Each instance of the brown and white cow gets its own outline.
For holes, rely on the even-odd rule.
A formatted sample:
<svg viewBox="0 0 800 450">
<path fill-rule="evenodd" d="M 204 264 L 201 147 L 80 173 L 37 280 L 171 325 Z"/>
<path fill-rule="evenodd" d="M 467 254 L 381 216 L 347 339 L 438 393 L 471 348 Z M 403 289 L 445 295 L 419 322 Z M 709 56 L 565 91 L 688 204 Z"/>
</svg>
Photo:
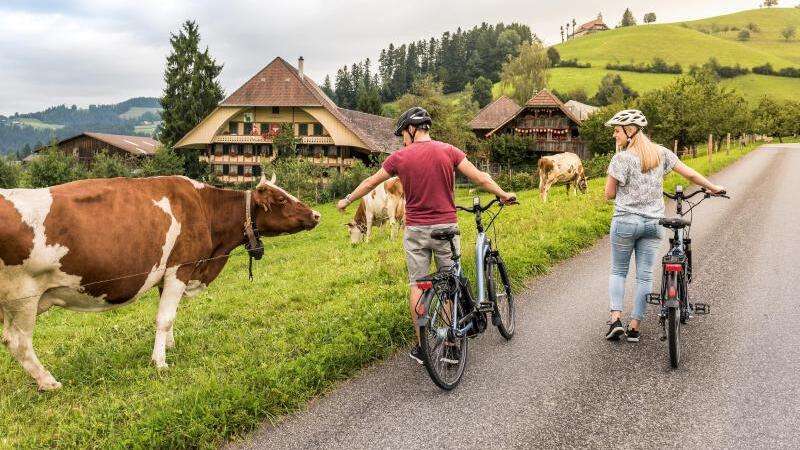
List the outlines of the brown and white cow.
<svg viewBox="0 0 800 450">
<path fill-rule="evenodd" d="M 319 221 L 321 215 L 273 183 L 263 177 L 257 188 L 249 192 L 219 189 L 183 177 L 127 178 L 84 180 L 48 188 L 0 190 L 0 317 L 3 323 L 2 341 L 42 390 L 58 389 L 61 385 L 39 362 L 31 345 L 36 316 L 55 306 L 78 311 L 107 311 L 130 303 L 156 285 L 161 293 L 156 323 L 156 335 L 152 359 L 158 368 L 166 367 L 165 350 L 174 345 L 173 325 L 180 298 L 197 295 L 219 275 L 231 251 L 244 243 L 247 216 L 261 235 L 270 236 L 313 229 Z M 249 203 L 250 215 L 245 212 Z"/>
<path fill-rule="evenodd" d="M 569 198 L 570 186 L 573 183 L 574 195 L 577 196 L 577 188 L 584 194 L 587 189 L 587 180 L 580 158 L 574 153 L 565 152 L 560 154 L 542 157 L 538 162 L 539 174 L 539 181 L 540 193 L 542 200 L 546 202 L 549 189 L 555 184 L 566 183 L 566 189 L 567 195 Z"/>
<path fill-rule="evenodd" d="M 369 242 L 373 225 L 378 226 L 388 221 L 391 239 L 395 238 L 395 228 L 399 229 L 404 225 L 405 207 L 405 198 L 402 184 L 398 177 L 393 177 L 378 186 L 362 198 L 353 220 L 346 224 L 353 244 L 363 241 Z"/>
</svg>

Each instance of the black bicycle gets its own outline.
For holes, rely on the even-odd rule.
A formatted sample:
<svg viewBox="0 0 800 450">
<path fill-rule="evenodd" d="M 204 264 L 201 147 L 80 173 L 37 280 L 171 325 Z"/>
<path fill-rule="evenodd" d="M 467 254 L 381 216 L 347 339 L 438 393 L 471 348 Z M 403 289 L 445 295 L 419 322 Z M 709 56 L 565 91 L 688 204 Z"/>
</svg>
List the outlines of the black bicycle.
<svg viewBox="0 0 800 450">
<path fill-rule="evenodd" d="M 491 320 L 505 339 L 512 339 L 514 332 L 514 301 L 507 269 L 498 251 L 486 235 L 485 230 L 490 228 L 504 206 L 500 204 L 500 210 L 495 213 L 485 228 L 482 223 L 482 215 L 500 200 L 496 198 L 485 206 L 480 206 L 480 198 L 475 197 L 471 208 L 456 206 L 460 210 L 474 214 L 478 233 L 476 241 L 477 300 L 474 295 L 468 279 L 463 273 L 459 255 L 452 239 L 460 234 L 457 228 L 438 229 L 431 232 L 432 239 L 449 241 L 454 264 L 450 267 L 417 280 L 417 286 L 423 292 L 416 306 L 420 339 L 420 345 L 423 362 L 432 380 L 442 389 L 450 390 L 456 387 L 462 378 L 467 362 L 468 340 L 485 331 L 488 321 L 487 315 L 491 313 Z M 508 204 L 517 204 L 516 199 L 512 199 Z"/>
<path fill-rule="evenodd" d="M 690 303 L 689 298 L 688 286 L 692 279 L 692 257 L 690 233 L 691 217 L 687 220 L 685 216 L 704 200 L 713 196 L 729 198 L 724 191 L 714 194 L 702 189 L 688 195 L 684 195 L 682 186 L 677 186 L 674 194 L 664 192 L 665 196 L 676 201 L 676 207 L 677 217 L 666 218 L 660 219 L 659 224 L 673 230 L 674 236 L 669 239 L 670 249 L 662 259 L 662 281 L 660 293 L 649 294 L 648 303 L 661 306 L 659 321 L 663 331 L 661 340 L 668 340 L 670 363 L 673 368 L 678 368 L 681 356 L 680 341 L 680 335 L 681 325 L 686 323 L 694 314 L 710 314 L 710 305 L 701 302 Z M 694 204 L 688 200 L 702 193 L 702 198 Z M 683 212 L 683 202 L 690 204 L 690 208 Z"/>
</svg>

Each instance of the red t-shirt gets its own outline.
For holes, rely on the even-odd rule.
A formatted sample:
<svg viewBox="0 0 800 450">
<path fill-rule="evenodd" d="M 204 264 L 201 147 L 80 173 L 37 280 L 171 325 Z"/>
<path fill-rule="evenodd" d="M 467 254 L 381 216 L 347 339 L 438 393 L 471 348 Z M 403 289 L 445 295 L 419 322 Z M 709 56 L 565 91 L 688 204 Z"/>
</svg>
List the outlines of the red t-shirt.
<svg viewBox="0 0 800 450">
<path fill-rule="evenodd" d="M 454 193 L 454 168 L 464 160 L 466 154 L 452 145 L 437 141 L 425 141 L 414 143 L 391 154 L 384 162 L 382 166 L 391 176 L 399 176 L 405 193 L 406 203 L 406 224 L 411 226 L 445 224 L 457 223 Z"/>
</svg>

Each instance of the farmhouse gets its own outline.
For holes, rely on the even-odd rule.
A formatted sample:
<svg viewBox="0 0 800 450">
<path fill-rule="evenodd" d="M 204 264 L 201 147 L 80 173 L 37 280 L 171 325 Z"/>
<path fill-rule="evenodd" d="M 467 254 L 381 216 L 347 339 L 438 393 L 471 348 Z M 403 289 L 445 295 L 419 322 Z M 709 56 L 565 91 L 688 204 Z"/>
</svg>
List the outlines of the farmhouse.
<svg viewBox="0 0 800 450">
<path fill-rule="evenodd" d="M 115 154 L 131 158 L 143 158 L 153 156 L 159 142 L 149 137 L 87 132 L 58 141 L 56 146 L 61 153 L 76 156 L 82 164 L 89 166 L 93 163 L 95 155 L 104 149 L 110 154 Z M 35 154 L 48 147 L 42 147 L 35 150 Z"/>
<path fill-rule="evenodd" d="M 473 130 L 479 138 L 488 138 L 494 135 L 503 134 L 510 134 L 529 137 L 537 141 L 537 152 L 549 154 L 568 152 L 577 153 L 582 159 L 589 157 L 585 144 L 581 138 L 579 130 L 582 120 L 546 89 L 542 89 L 514 112 L 500 120 L 495 120 L 504 115 L 499 111 L 500 107 L 496 106 L 497 101 L 480 111 L 470 123 Z M 494 124 L 494 128 L 484 133 L 481 127 Z M 485 122 L 477 118 L 486 118 Z"/>
<path fill-rule="evenodd" d="M 597 19 L 590 21 L 579 26 L 576 31 L 573 32 L 572 37 L 580 37 L 597 32 L 609 30 L 609 28 L 603 21 L 602 13 L 598 13 Z"/>
<path fill-rule="evenodd" d="M 275 159 L 274 139 L 282 124 L 289 124 L 298 140 L 297 152 L 301 158 L 336 171 L 342 171 L 358 160 L 368 162 L 371 155 L 392 152 L 401 146 L 400 140 L 393 135 L 394 120 L 338 107 L 304 72 L 304 59 L 300 57 L 296 69 L 279 56 L 218 105 L 218 107 L 175 145 L 176 151 L 194 149 L 200 150 L 200 159 L 211 164 L 218 178 L 224 182 L 249 182 L 261 175 L 261 164 Z"/>
</svg>

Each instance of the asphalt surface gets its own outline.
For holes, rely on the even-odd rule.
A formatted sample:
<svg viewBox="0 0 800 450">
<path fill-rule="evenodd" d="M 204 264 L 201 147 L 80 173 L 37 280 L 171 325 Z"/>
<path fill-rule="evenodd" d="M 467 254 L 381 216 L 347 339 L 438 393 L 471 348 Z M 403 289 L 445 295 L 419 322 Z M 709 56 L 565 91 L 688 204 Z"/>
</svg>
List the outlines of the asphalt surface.
<svg viewBox="0 0 800 450">
<path fill-rule="evenodd" d="M 442 392 L 430 381 L 425 370 L 402 353 L 369 369 L 276 426 L 267 424 L 244 440 L 229 444 L 228 448 L 269 449 L 408 449 L 611 448 L 800 448 L 800 183 L 800 144 L 763 146 L 711 179 L 727 188 L 732 200 L 709 198 L 696 209 L 692 230 L 695 278 L 690 288 L 691 299 L 711 304 L 711 315 L 694 317 L 682 330 L 682 367 L 670 369 L 666 342 L 659 341 L 656 306 L 649 306 L 641 343 L 606 342 L 610 248 L 607 237 L 589 250 L 555 267 L 549 274 L 532 280 L 524 291 L 517 293 L 517 330 L 513 341 L 507 342 L 493 329 L 471 342 L 466 375 L 455 391 Z M 632 263 L 626 299 L 626 318 L 630 311 L 634 271 Z"/>
</svg>

